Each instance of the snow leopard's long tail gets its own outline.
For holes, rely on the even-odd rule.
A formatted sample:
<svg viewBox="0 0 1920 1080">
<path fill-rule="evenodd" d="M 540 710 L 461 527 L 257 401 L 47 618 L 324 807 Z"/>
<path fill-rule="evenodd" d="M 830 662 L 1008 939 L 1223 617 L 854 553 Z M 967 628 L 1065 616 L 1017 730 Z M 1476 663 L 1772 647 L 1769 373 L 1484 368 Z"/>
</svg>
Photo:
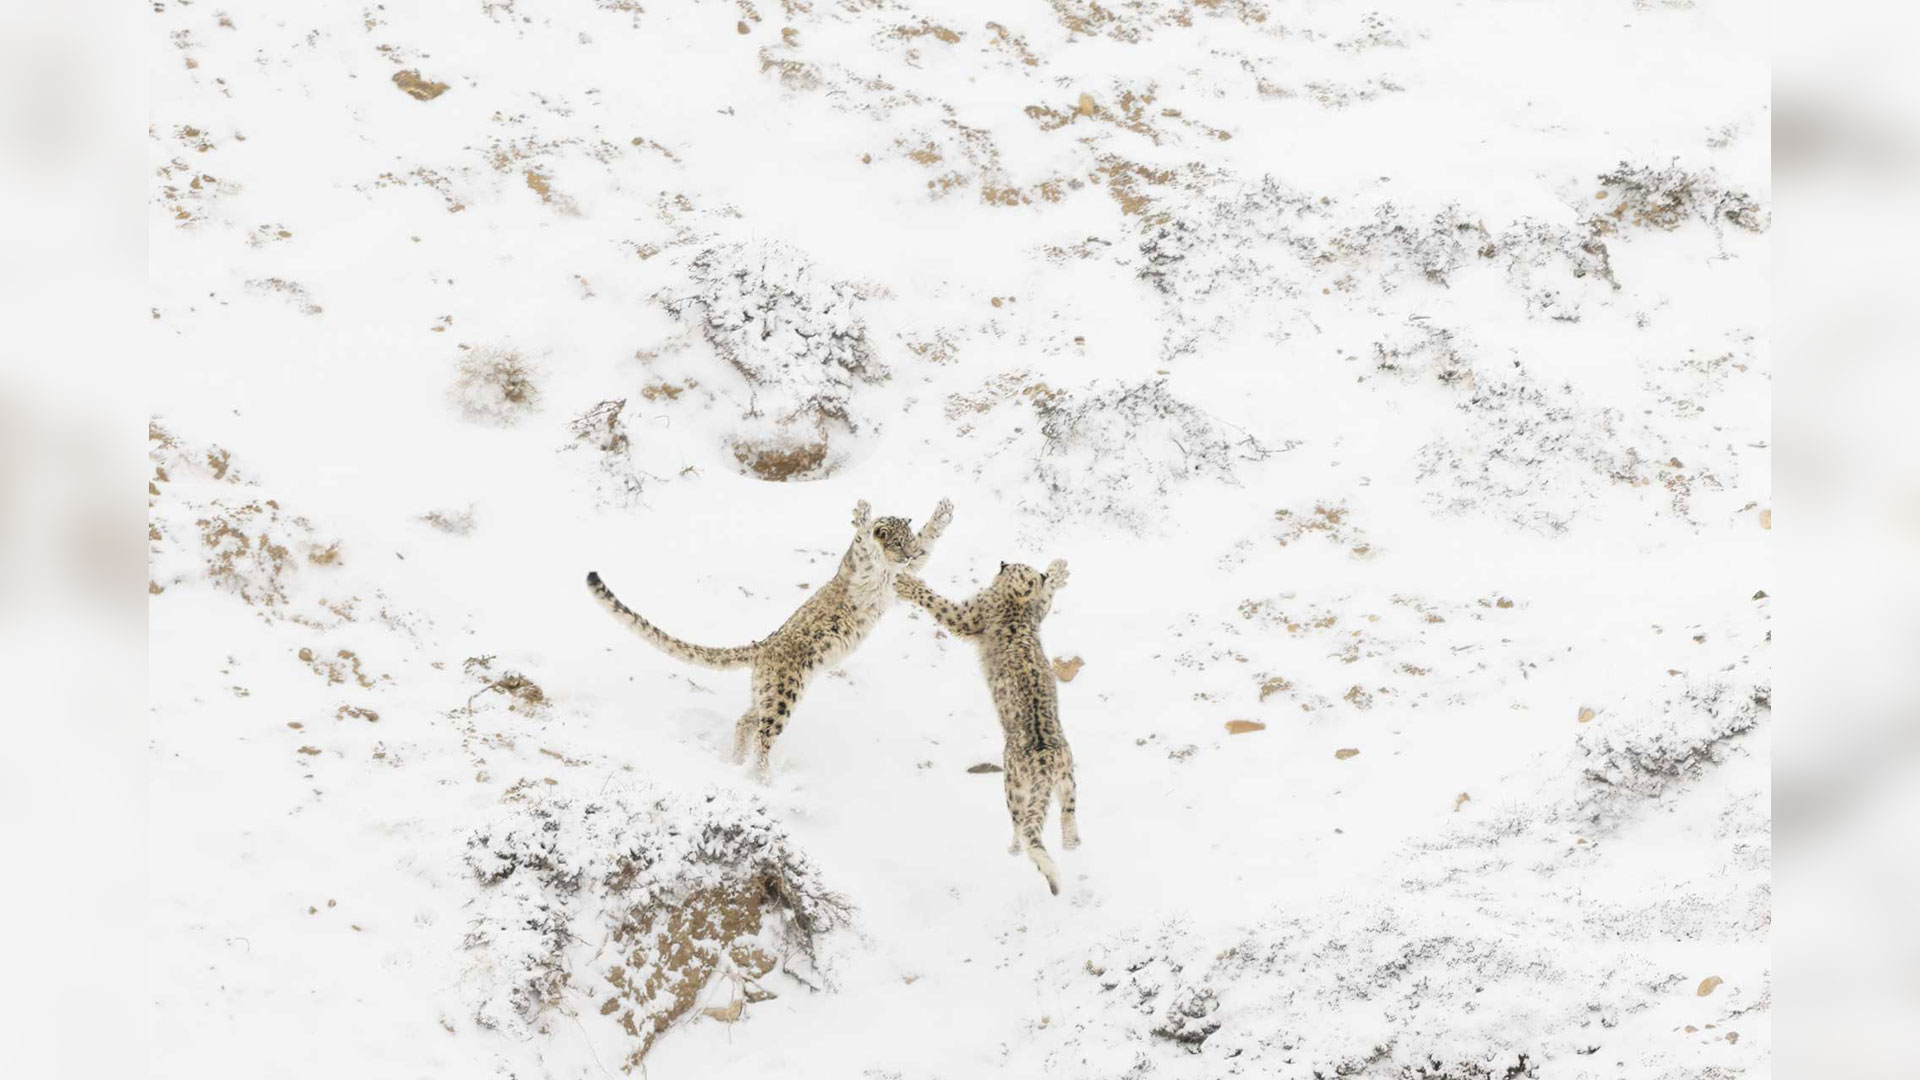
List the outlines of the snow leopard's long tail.
<svg viewBox="0 0 1920 1080">
<path fill-rule="evenodd" d="M 587 586 L 600 604 L 642 638 L 669 655 L 692 664 L 722 670 L 747 666 L 754 660 L 758 644 L 731 648 L 717 648 L 695 645 L 667 634 L 621 602 L 602 581 L 597 573 L 590 571 L 586 577 Z"/>
</svg>

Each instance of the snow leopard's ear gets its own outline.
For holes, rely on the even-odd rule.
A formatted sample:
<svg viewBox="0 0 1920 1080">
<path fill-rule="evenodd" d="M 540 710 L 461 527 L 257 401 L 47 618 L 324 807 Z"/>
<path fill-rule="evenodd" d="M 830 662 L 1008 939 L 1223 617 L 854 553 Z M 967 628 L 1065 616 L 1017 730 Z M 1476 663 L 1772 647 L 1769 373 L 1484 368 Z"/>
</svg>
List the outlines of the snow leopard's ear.
<svg viewBox="0 0 1920 1080">
<path fill-rule="evenodd" d="M 1005 561 L 1000 561 L 1000 571 L 1003 572 L 1007 569 L 1008 565 Z"/>
</svg>

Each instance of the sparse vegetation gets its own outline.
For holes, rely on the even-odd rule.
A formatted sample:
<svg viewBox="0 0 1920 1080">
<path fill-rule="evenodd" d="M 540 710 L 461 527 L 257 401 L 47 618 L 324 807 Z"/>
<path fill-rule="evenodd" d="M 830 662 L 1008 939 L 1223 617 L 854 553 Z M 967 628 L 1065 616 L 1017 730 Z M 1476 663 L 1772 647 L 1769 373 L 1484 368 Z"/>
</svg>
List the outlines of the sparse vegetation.
<svg viewBox="0 0 1920 1080">
<path fill-rule="evenodd" d="M 1162 378 L 1134 384 L 1095 386 L 1082 390 L 1028 394 L 1038 418 L 1042 442 L 1032 468 L 1048 494 L 1046 501 L 1026 507 L 1051 521 L 1091 513 L 1140 532 L 1150 528 L 1154 509 L 1176 483 L 1202 477 L 1230 483 L 1246 436 L 1228 432 L 1210 416 L 1173 395 Z"/>
<path fill-rule="evenodd" d="M 647 480 L 656 478 L 637 467 L 633 460 L 633 448 L 625 412 L 628 402 L 625 398 L 602 401 L 569 423 L 569 430 L 573 437 L 566 450 L 588 450 L 594 453 L 594 484 L 600 500 L 606 504 L 624 507 L 636 505 L 643 494 Z M 642 396 L 650 401 L 656 398 L 655 387 L 642 390 Z M 672 396 L 677 397 L 682 388 L 676 387 Z"/>
<path fill-rule="evenodd" d="M 458 360 L 455 377 L 448 398 L 463 418 L 476 423 L 498 426 L 510 426 L 538 408 L 541 396 L 535 366 L 515 349 L 490 346 L 465 346 Z"/>
<path fill-rule="evenodd" d="M 889 377 L 867 337 L 861 310 L 866 291 L 849 282 L 826 280 L 803 254 L 785 245 L 764 242 L 723 245 L 702 250 L 688 266 L 694 294 L 667 302 L 670 312 L 693 323 L 716 352 L 746 380 L 751 393 L 742 429 L 729 442 L 744 472 L 769 480 L 811 479 L 831 474 L 837 462 L 833 442 L 862 430 L 868 423 L 855 408 L 857 388 Z"/>
<path fill-rule="evenodd" d="M 742 1019 L 746 1005 L 775 995 L 768 984 L 777 972 L 814 987 L 822 978 L 824 936 L 849 922 L 851 907 L 825 888 L 816 869 L 763 804 L 717 794 L 688 798 L 642 790 L 617 792 L 591 799 L 557 797 L 520 803 L 507 818 L 478 830 L 468 842 L 466 862 L 481 886 L 481 906 L 465 941 L 473 955 L 472 1004 L 475 1022 L 521 1036 L 542 1029 L 549 1011 L 561 1006 L 581 1017 L 604 1016 L 631 1040 L 625 1066 L 637 1068 L 662 1033 L 689 1016 L 716 979 L 726 983 L 725 1020 Z"/>
<path fill-rule="evenodd" d="M 1619 227 L 1625 225 L 1671 231 L 1691 218 L 1718 229 L 1724 222 L 1749 233 L 1766 230 L 1771 218 L 1746 192 L 1723 186 L 1711 169 L 1696 172 L 1683 169 L 1676 162 L 1662 168 L 1624 163 L 1597 178 L 1602 186 L 1601 196 L 1606 205 L 1598 218 Z"/>
<path fill-rule="evenodd" d="M 482 685 L 469 697 L 465 707 L 470 716 L 474 710 L 474 703 L 484 694 L 498 694 L 507 698 L 509 711 L 531 716 L 540 714 L 548 707 L 549 701 L 543 689 L 531 679 L 518 671 L 510 670 L 493 671 L 493 662 L 496 658 L 492 655 L 466 658 L 462 668 L 468 676 Z"/>
</svg>

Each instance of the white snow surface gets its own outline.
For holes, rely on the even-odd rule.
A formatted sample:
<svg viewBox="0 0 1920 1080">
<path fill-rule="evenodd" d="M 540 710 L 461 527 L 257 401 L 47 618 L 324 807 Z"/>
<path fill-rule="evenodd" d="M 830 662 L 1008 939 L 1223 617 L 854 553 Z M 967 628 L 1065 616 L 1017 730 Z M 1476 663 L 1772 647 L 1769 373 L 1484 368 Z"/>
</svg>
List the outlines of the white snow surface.
<svg viewBox="0 0 1920 1080">
<path fill-rule="evenodd" d="M 623 0 L 221 6 L 157 0 L 150 15 L 153 480 L 149 488 L 153 1071 L 158 1076 L 609 1077 L 634 1042 L 587 989 L 606 976 L 593 928 L 621 918 L 617 906 L 575 918 L 570 982 L 531 1017 L 513 1010 L 513 966 L 486 942 L 526 948 L 535 893 L 507 893 L 469 858 L 476 841 L 593 806 L 642 807 L 665 836 L 698 836 L 701 806 L 751 819 L 819 885 L 852 905 L 850 920 L 733 1015 L 688 1014 L 644 1058 L 656 1077 L 1647 1077 L 1769 1076 L 1770 996 L 1768 26 L 1733 2 Z M 831 573 L 850 538 L 849 511 L 924 517 L 951 497 L 956 518 L 924 572 L 955 598 L 989 581 L 1001 560 L 1073 567 L 1042 632 L 1050 653 L 1085 666 L 1058 688 L 1077 768 L 1083 844 L 1054 898 L 1026 859 L 1010 858 L 998 763 L 1002 742 L 971 648 L 898 605 L 841 667 L 815 680 L 775 751 L 765 787 L 726 761 L 747 680 L 651 651 L 592 603 L 587 570 L 672 634 L 712 646 L 742 644 L 772 630 Z M 556 825 L 555 851 L 586 868 L 637 850 L 630 829 Z M 754 475 L 738 447 L 825 442 L 774 483 Z M 533 391 L 491 404 L 472 358 L 517 357 Z M 699 1004 L 729 1010 L 739 980 L 715 977 Z"/>
</svg>

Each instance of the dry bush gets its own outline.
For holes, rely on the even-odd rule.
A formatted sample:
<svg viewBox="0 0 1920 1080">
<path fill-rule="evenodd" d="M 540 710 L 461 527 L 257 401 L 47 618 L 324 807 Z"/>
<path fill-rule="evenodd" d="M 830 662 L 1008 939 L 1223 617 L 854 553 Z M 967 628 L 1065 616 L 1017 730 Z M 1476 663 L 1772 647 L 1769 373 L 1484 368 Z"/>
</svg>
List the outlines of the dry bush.
<svg viewBox="0 0 1920 1080">
<path fill-rule="evenodd" d="M 571 451 L 588 450 L 594 458 L 593 482 L 599 503 L 630 508 L 639 502 L 648 479 L 657 479 L 637 467 L 633 460 L 633 448 L 625 413 L 627 398 L 603 400 L 568 423 L 572 441 L 562 450 Z M 658 387 L 649 387 L 642 390 L 642 396 L 651 400 L 663 393 Z M 678 396 L 683 388 L 673 386 L 671 396 Z"/>
<path fill-rule="evenodd" d="M 522 673 L 506 669 L 495 674 L 493 667 L 494 655 L 467 658 L 462 667 L 466 674 L 480 683 L 480 687 L 468 699 L 465 710 L 471 716 L 474 703 L 482 694 L 491 693 L 499 694 L 507 698 L 509 711 L 531 716 L 540 714 L 550 703 L 542 687 Z"/>
<path fill-rule="evenodd" d="M 1771 686 L 1713 680 L 1689 683 L 1580 731 L 1578 746 L 1585 759 L 1582 774 L 1590 786 L 1583 803 L 1597 820 L 1604 805 L 1617 797 L 1656 798 L 1677 785 L 1696 779 L 1726 758 L 1742 737 L 1759 725 L 1771 707 Z"/>
<path fill-rule="evenodd" d="M 305 566 L 332 567 L 341 564 L 341 543 L 320 541 L 310 520 L 288 512 L 274 499 L 248 495 L 259 489 L 234 466 L 231 454 L 221 447 L 187 443 L 150 421 L 148 500 L 149 595 L 159 595 L 196 577 L 278 617 L 288 603 L 290 579 Z"/>
<path fill-rule="evenodd" d="M 811 861 L 797 849 L 764 804 L 714 792 L 695 798 L 635 790 L 587 799 L 557 798 L 519 805 L 509 818 L 475 832 L 465 857 L 480 886 L 479 912 L 465 943 L 475 959 L 469 978 L 476 1022 L 523 1038 L 541 1031 L 550 1010 L 604 1016 L 631 1039 L 627 1068 L 637 1067 L 663 1031 L 691 1015 L 712 980 L 731 982 L 731 1006 L 716 1013 L 737 1020 L 746 1003 L 775 995 L 761 982 L 780 969 L 809 985 L 818 975 L 820 937 L 845 923 L 851 910 L 843 899 L 825 890 Z"/>
<path fill-rule="evenodd" d="M 740 428 L 727 439 L 744 473 L 770 480 L 816 479 L 830 474 L 845 452 L 835 453 L 836 441 L 861 433 L 868 425 L 856 406 L 857 389 L 889 377 L 868 338 L 861 309 L 868 293 L 855 283 L 827 279 L 802 252 L 777 242 L 745 242 L 713 246 L 700 252 L 687 267 L 693 293 L 667 302 L 668 311 L 696 327 L 715 352 L 746 380 L 751 394 Z"/>
<path fill-rule="evenodd" d="M 1201 477 L 1234 484 L 1234 464 L 1243 457 L 1264 453 L 1249 436 L 1236 432 L 1169 392 L 1164 378 L 1142 382 L 1027 395 L 1039 418 L 1042 443 L 1032 468 L 1049 493 L 1046 503 L 1034 508 L 1051 522 L 1087 514 L 1108 518 L 1138 533 L 1152 528 L 1174 484 Z"/>
<path fill-rule="evenodd" d="M 449 390 L 449 400 L 465 420 L 496 426 L 510 426 L 539 407 L 540 394 L 536 379 L 538 369 L 517 350 L 488 346 L 468 346 L 459 360 L 454 381 Z"/>
<path fill-rule="evenodd" d="M 476 523 L 472 506 L 462 510 L 447 509 L 431 511 L 420 516 L 420 520 L 438 530 L 456 536 L 466 536 L 472 532 Z"/>
<path fill-rule="evenodd" d="M 1673 231 L 1690 218 L 1717 228 L 1723 221 L 1747 232 L 1762 232 L 1770 222 L 1770 216 L 1744 191 L 1723 186 L 1711 169 L 1691 173 L 1673 162 L 1664 168 L 1633 166 L 1623 160 L 1617 168 L 1598 177 L 1604 189 L 1601 194 L 1614 201 L 1600 219 L 1616 224 Z"/>
</svg>

